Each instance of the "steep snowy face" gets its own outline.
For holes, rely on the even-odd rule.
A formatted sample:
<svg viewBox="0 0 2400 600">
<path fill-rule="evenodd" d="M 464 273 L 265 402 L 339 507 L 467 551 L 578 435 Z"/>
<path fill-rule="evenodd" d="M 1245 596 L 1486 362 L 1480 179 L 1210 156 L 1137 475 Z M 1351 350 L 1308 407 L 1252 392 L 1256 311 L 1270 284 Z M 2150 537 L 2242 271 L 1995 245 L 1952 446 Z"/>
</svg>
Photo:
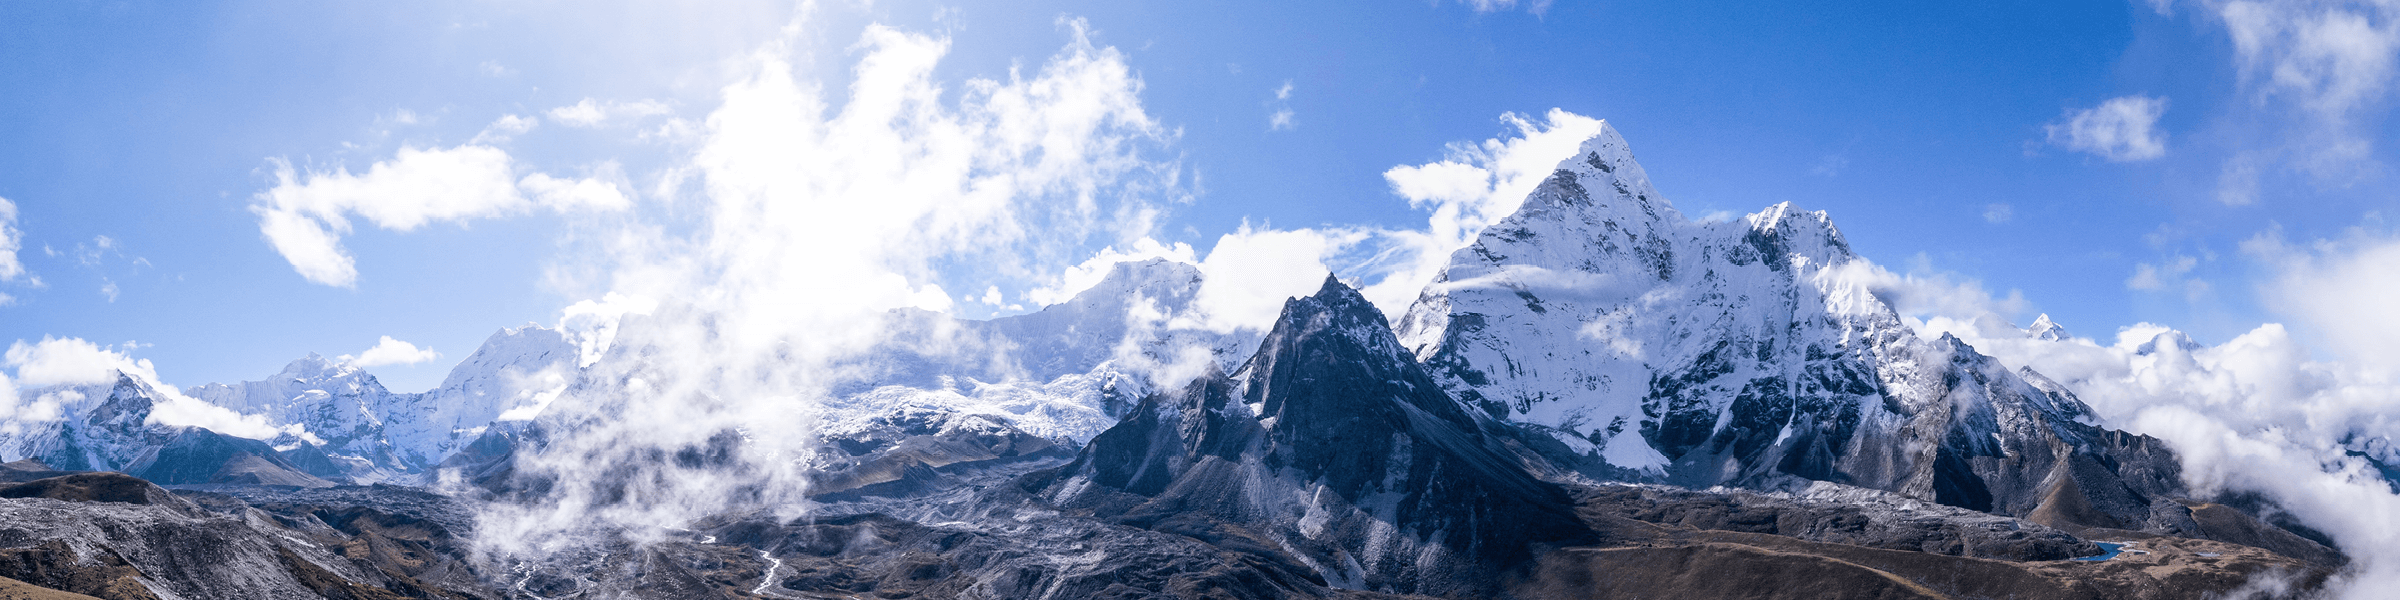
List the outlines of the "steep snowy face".
<svg viewBox="0 0 2400 600">
<path fill-rule="evenodd" d="M 141 461 L 144 455 L 172 440 L 182 428 L 148 423 L 153 407 L 160 401 L 158 391 L 139 378 L 119 374 L 113 383 L 86 385 L 63 385 L 25 391 L 26 397 L 58 407 L 56 420 L 15 422 L 0 432 L 0 460 L 36 459 L 55 469 L 125 471 Z"/>
<path fill-rule="evenodd" d="M 405 397 L 388 391 L 371 374 L 347 364 L 335 362 L 313 353 L 291 363 L 276 375 L 261 381 L 193 386 L 184 391 L 189 396 L 243 413 L 263 415 L 274 425 L 297 424 L 321 441 L 326 452 L 351 464 L 353 468 L 407 470 L 403 460 L 395 456 L 385 434 L 387 410 Z M 288 445 L 297 440 L 281 440 Z"/>
<path fill-rule="evenodd" d="M 1496 223 L 1460 252 L 1399 323 L 1400 337 L 1448 391 L 1486 415 L 1543 430 L 1594 460 L 1687 485 L 1757 482 L 1786 475 L 1851 483 L 1991 510 L 1996 492 L 1976 489 L 2000 467 L 1971 459 L 2005 456 L 2011 435 L 2032 446 L 2078 443 L 2048 425 L 2073 419 L 2046 395 L 1954 340 L 1923 341 L 1854 274 L 1863 267 L 1826 215 L 1780 204 L 1738 220 L 1716 223 L 1688 222 L 1658 196 L 1614 129 L 1603 129 L 1535 191 L 1518 212 Z"/>
<path fill-rule="evenodd" d="M 558 330 L 529 325 L 496 332 L 473 354 L 454 367 L 441 386 L 427 392 L 396 397 L 382 412 L 388 422 L 387 435 L 397 457 L 417 471 L 429 468 L 472 442 L 494 422 L 531 420 L 566 388 L 579 371 L 580 347 Z"/>
</svg>

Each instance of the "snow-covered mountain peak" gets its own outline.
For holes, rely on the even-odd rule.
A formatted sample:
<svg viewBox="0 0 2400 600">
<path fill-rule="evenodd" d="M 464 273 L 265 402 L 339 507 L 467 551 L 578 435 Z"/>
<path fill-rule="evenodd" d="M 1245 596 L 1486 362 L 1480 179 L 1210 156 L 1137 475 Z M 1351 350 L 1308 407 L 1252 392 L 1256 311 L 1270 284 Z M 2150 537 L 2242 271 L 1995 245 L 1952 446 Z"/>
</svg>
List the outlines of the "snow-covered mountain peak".
<svg viewBox="0 0 2400 600">
<path fill-rule="evenodd" d="M 366 379 L 372 380 L 371 376 L 345 362 L 329 359 L 316 352 L 311 352 L 306 356 L 288 363 L 276 376 L 276 380 L 305 385 L 313 385 L 329 383 L 346 378 L 354 378 L 364 375 Z"/>
<path fill-rule="evenodd" d="M 1542 182 L 1520 207 L 1515 216 L 1546 216 L 1550 219 L 1616 224 L 1631 230 L 1647 230 L 1659 224 L 1680 224 L 1686 220 L 1656 190 L 1622 137 L 1604 123 L 1600 132 L 1585 141 L 1574 156 L 1562 160 L 1551 176 Z"/>
<path fill-rule="evenodd" d="M 1746 240 L 1766 253 L 1807 258 L 1821 265 L 1840 264 L 1856 257 L 1825 211 L 1805 211 L 1787 200 L 1745 217 L 1743 221 L 1756 235 Z"/>
<path fill-rule="evenodd" d="M 2030 337 L 2046 341 L 2061 341 L 2072 337 L 2064 327 L 2051 320 L 2047 313 L 2042 313 L 2025 330 Z"/>
</svg>

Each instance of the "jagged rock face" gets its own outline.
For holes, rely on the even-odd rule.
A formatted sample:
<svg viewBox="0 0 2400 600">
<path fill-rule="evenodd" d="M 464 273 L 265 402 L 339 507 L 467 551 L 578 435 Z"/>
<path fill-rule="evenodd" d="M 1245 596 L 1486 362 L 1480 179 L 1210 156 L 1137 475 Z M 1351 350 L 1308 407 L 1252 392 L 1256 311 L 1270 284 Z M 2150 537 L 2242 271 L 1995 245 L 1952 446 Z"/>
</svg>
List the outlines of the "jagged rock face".
<svg viewBox="0 0 2400 600">
<path fill-rule="evenodd" d="M 1688 222 L 1659 196 L 1621 138 L 1610 128 L 1587 142 L 1509 216 L 1483 231 L 1412 306 L 1399 325 L 1399 335 L 1443 387 L 1485 414 L 1549 433 L 1593 461 L 1646 473 L 1651 479 L 1693 486 L 1758 483 L 1789 476 L 1859 485 L 1981 510 L 2025 514 L 2039 505 L 2066 472 L 2113 492 L 2124 491 L 2101 444 L 2074 420 L 2089 412 L 2069 394 L 2045 392 L 1956 340 L 1922 340 L 1854 274 L 1864 267 L 1825 215 L 1781 205 L 1730 222 Z M 2115 518 L 2141 521 L 2156 490 L 2140 490 L 2109 511 Z"/>
<path fill-rule="evenodd" d="M 1399 346 L 1379 313 L 1353 290 L 1332 279 L 1313 297 L 1292 299 L 1256 354 L 1233 376 L 1205 376 L 1179 392 L 1148 396 L 1124 422 L 1100 435 L 1043 489 L 1062 505 L 1095 507 L 1136 525 L 1198 519 L 1230 525 L 1273 540 L 1337 587 L 1402 593 L 1489 594 L 1510 569 L 1526 563 L 1537 546 L 1588 541 L 1591 534 L 1576 521 L 1563 490 L 1532 477 L 1514 455 L 1439 388 Z"/>
</svg>

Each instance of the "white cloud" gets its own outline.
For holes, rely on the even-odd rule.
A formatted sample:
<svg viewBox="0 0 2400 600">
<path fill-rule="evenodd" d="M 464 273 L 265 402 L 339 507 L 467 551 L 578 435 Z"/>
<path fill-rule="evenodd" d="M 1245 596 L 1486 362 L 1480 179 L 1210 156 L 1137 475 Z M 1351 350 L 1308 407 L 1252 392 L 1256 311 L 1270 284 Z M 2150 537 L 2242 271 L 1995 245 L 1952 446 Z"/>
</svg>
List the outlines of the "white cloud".
<svg viewBox="0 0 2400 600">
<path fill-rule="evenodd" d="M 1294 90 L 1293 81 L 1287 79 L 1277 88 L 1273 92 L 1274 99 L 1268 103 L 1276 109 L 1269 114 L 1269 131 L 1287 131 L 1296 128 L 1295 114 L 1288 104 Z"/>
<path fill-rule="evenodd" d="M 1878 299 L 1907 319 L 1924 319 L 1946 316 L 1973 318 L 1989 316 L 2005 319 L 2027 312 L 2029 304 L 2018 290 L 2010 290 L 2005 297 L 1996 297 L 1978 281 L 1934 270 L 1928 257 L 1920 253 L 1909 273 L 1901 274 L 1865 260 L 1856 260 L 1824 270 L 1819 276 L 1833 278 L 1869 291 Z"/>
<path fill-rule="evenodd" d="M 2225 160 L 2221 197 L 2232 205 L 2255 200 L 2258 175 L 2268 163 L 2284 163 L 2327 183 L 2345 185 L 2378 172 L 2372 165 L 2374 120 L 2380 119 L 2396 70 L 2400 70 L 2400 5 L 2375 1 L 2246 0 L 2209 4 L 2233 44 L 2244 90 L 2256 96 L 2254 106 L 2267 111 L 2266 135 L 2275 145 L 2238 152 Z"/>
<path fill-rule="evenodd" d="M 545 112 L 552 120 L 571 127 L 597 127 L 609 121 L 672 114 L 672 108 L 660 101 L 646 99 L 632 102 L 614 101 L 602 101 L 587 97 L 575 104 L 553 108 Z"/>
<path fill-rule="evenodd" d="M 157 380 L 155 370 L 147 359 L 136 360 L 124 353 L 77 338 L 54 338 L 46 336 L 39 342 L 29 343 L 20 340 L 12 343 L 5 354 L 4 364 L 16 370 L 16 382 L 33 387 L 60 385 L 106 384 L 115 381 L 117 373 L 121 372 L 151 381 Z"/>
<path fill-rule="evenodd" d="M 2126 162 L 2156 159 L 2164 155 L 2166 150 L 2163 132 L 2157 131 L 2156 124 L 2168 104 L 2165 97 L 2155 98 L 2137 95 L 2110 99 L 2093 108 L 2072 112 L 2061 122 L 2045 126 L 2050 143 L 2072 150 L 2090 153 L 2111 161 Z"/>
<path fill-rule="evenodd" d="M 507 142 L 515 137 L 529 132 L 539 125 L 538 119 L 510 114 L 497 119 L 480 132 L 470 141 L 468 145 L 493 145 Z"/>
<path fill-rule="evenodd" d="M 104 279 L 102 284 L 99 289 L 99 293 L 109 302 L 112 303 L 116 301 L 120 294 L 120 288 L 115 282 Z"/>
<path fill-rule="evenodd" d="M 2345 357 L 2400 369 L 2400 310 L 2394 310 L 2391 300 L 2400 297 L 2400 236 L 2360 229 L 2341 240 L 2323 240 L 2303 246 L 2285 243 L 2279 230 L 2270 230 L 2244 243 L 2244 251 L 2271 269 L 2277 276 L 2261 283 L 2260 294 L 2271 306 L 2304 322 L 2311 333 L 2321 336 Z"/>
<path fill-rule="evenodd" d="M 521 213 L 539 205 L 561 211 L 588 209 L 621 209 L 629 204 L 615 184 L 593 180 L 565 181 L 536 172 L 521 180 L 513 174 L 518 170 L 507 152 L 491 146 L 470 144 L 444 149 L 401 148 L 393 159 L 376 163 L 365 173 L 355 175 L 346 170 L 300 173 L 287 161 L 274 160 L 277 186 L 257 194 L 250 210 L 259 216 L 262 235 L 308 281 L 336 287 L 354 286 L 357 276 L 354 259 L 340 245 L 341 236 L 351 231 L 350 215 L 359 216 L 384 229 L 406 232 L 432 222 L 457 222 Z"/>
<path fill-rule="evenodd" d="M 367 368 L 390 365 L 403 365 L 423 363 L 438 359 L 442 355 L 431 348 L 419 348 L 408 342 L 395 339 L 389 336 L 381 336 L 379 343 L 357 355 L 343 355 L 336 360 L 360 368 Z"/>
<path fill-rule="evenodd" d="M 1982 214 L 1984 220 L 1992 224 L 2004 224 L 2013 220 L 2013 207 L 2005 203 L 1994 203 L 1986 206 Z"/>
<path fill-rule="evenodd" d="M 820 82 L 810 76 L 844 71 L 799 61 L 817 56 L 800 26 L 743 59 L 738 79 L 722 88 L 721 101 L 693 131 L 671 175 L 695 223 L 599 223 L 623 228 L 581 238 L 596 247 L 564 257 L 596 263 L 560 269 L 606 279 L 591 285 L 623 296 L 661 299 L 650 316 L 607 329 L 609 351 L 647 355 L 638 367 L 601 359 L 591 369 L 639 369 L 612 380 L 622 386 L 576 386 L 543 409 L 543 417 L 578 423 L 520 466 L 526 473 L 561 475 L 557 505 L 492 507 L 494 552 L 513 552 L 577 538 L 576 530 L 597 525 L 675 522 L 740 506 L 790 507 L 802 502 L 807 483 L 790 459 L 806 451 L 840 363 L 877 340 L 888 309 L 907 306 L 949 308 L 957 299 L 945 289 L 940 266 L 966 259 L 1000 277 L 1031 278 L 1065 268 L 1044 262 L 1107 239 L 1122 249 L 1151 234 L 1156 200 L 1178 196 L 1179 165 L 1148 156 L 1175 134 L 1149 117 L 1140 100 L 1141 83 L 1118 50 L 1094 44 L 1083 22 L 1061 20 L 1069 43 L 1037 66 L 950 85 L 935 76 L 950 41 L 880 26 L 868 27 L 851 49 L 846 81 Z M 722 466 L 694 468 L 645 458 L 700 444 L 734 430 L 747 438 Z M 642 471 L 628 502 L 605 502 L 593 473 L 611 468 Z M 608 322 L 599 303 L 567 318 Z"/>
<path fill-rule="evenodd" d="M 581 300 L 563 309 L 557 328 L 578 344 L 580 357 L 578 367 L 587 367 L 599 360 L 604 352 L 612 345 L 619 326 L 627 315 L 649 315 L 656 311 L 659 303 L 656 299 L 625 294 L 610 291 L 600 300 Z"/>
<path fill-rule="evenodd" d="M 0 282 L 10 281 L 25 274 L 25 270 L 16 253 L 22 248 L 23 234 L 15 225 L 18 213 L 16 205 L 5 198 L 0 198 Z"/>
<path fill-rule="evenodd" d="M 1287 298 L 1315 294 L 1331 270 L 1323 259 L 1366 238 L 1367 233 L 1347 231 L 1254 229 L 1246 223 L 1235 232 L 1221 236 L 1199 267 L 1205 277 L 1194 301 L 1201 313 L 1195 326 L 1223 333 L 1243 328 L 1262 330 L 1272 326 Z"/>
</svg>

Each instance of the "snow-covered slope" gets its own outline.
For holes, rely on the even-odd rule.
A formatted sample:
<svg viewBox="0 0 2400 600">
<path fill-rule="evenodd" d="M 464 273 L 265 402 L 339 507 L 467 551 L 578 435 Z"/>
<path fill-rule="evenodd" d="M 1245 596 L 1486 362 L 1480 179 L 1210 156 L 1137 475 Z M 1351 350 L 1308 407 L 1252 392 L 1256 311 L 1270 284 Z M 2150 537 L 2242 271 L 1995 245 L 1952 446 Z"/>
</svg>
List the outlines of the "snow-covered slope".
<svg viewBox="0 0 2400 600">
<path fill-rule="evenodd" d="M 259 381 L 191 386 L 184 391 L 189 396 L 242 413 L 262 415 L 276 425 L 295 424 L 321 441 L 321 450 L 342 463 L 345 471 L 364 473 L 376 471 L 407 472 L 410 466 L 396 456 L 387 437 L 384 415 L 401 395 L 386 390 L 374 376 L 360 369 L 313 354 L 290 363 L 274 377 Z M 298 439 L 277 440 L 287 446 L 305 442 Z"/>
<path fill-rule="evenodd" d="M 2070 395 L 2046 393 L 1955 339 L 1923 340 L 1867 286 L 1867 269 L 1825 215 L 1781 204 L 1727 223 L 1688 221 L 1657 193 L 1621 136 L 1605 127 L 1529 196 L 1517 212 L 1483 231 L 1421 296 L 1398 325 L 1400 338 L 1453 394 L 1486 415 L 1543 430 L 1588 458 L 1687 486 L 1764 482 L 1790 476 L 1855 484 L 1982 510 L 2030 511 L 2056 483 L 2070 455 L 2100 452 L 2090 432 L 2070 427 L 2085 410 Z"/>
<path fill-rule="evenodd" d="M 441 386 L 427 392 L 402 396 L 381 412 L 387 420 L 387 435 L 397 456 L 417 469 L 429 468 L 470 443 L 495 422 L 530 420 L 573 381 L 578 371 L 579 347 L 558 330 L 529 325 L 496 332 L 473 354 L 454 367 Z"/>
</svg>

